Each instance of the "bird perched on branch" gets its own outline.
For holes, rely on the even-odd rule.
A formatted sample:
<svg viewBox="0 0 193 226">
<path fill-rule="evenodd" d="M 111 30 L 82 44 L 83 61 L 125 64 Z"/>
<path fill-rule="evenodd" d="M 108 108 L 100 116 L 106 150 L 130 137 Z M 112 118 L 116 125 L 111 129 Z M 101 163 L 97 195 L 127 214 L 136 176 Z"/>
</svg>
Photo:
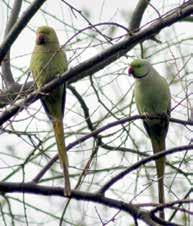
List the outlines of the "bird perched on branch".
<svg viewBox="0 0 193 226">
<path fill-rule="evenodd" d="M 161 76 L 153 67 L 148 61 L 141 59 L 135 59 L 130 65 L 129 74 L 132 74 L 135 79 L 135 85 L 134 94 L 137 107 L 139 114 L 147 116 L 143 121 L 144 126 L 151 141 L 152 146 L 154 154 L 158 153 L 166 149 L 165 141 L 168 129 L 169 123 L 169 119 L 171 107 L 171 98 L 170 93 L 169 86 L 165 78 Z M 165 157 L 162 157 L 156 160 L 156 167 L 158 182 L 158 186 L 159 204 L 165 204 L 164 185 L 164 177 L 165 161 Z M 150 116 L 159 116 L 159 119 L 148 119 L 148 114 Z M 160 211 L 160 217 L 164 220 L 164 211 Z"/>
<path fill-rule="evenodd" d="M 63 73 L 68 69 L 68 65 L 65 53 L 61 50 L 57 36 L 55 31 L 53 28 L 46 26 L 42 26 L 37 29 L 36 33 L 36 37 L 35 46 L 31 58 L 30 69 L 32 73 L 34 81 L 36 85 L 37 89 L 39 89 L 43 86 L 50 81 Z M 63 170 L 64 178 L 65 180 L 64 195 L 69 196 L 71 193 L 70 183 L 68 169 L 68 159 L 65 146 L 64 135 L 63 123 L 64 109 L 66 93 L 66 89 L 64 83 L 58 87 L 50 92 L 41 97 L 41 101 L 45 111 L 47 115 L 52 123 L 56 141 L 60 163 Z"/>
</svg>

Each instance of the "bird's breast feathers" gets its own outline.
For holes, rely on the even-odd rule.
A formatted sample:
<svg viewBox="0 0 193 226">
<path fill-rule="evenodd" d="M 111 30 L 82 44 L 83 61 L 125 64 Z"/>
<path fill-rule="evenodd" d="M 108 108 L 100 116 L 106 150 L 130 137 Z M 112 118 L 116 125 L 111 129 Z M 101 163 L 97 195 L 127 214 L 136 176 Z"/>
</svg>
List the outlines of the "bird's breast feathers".
<svg viewBox="0 0 193 226">
<path fill-rule="evenodd" d="M 65 64 L 66 60 L 65 61 L 65 56 L 63 53 L 59 52 L 48 52 L 48 50 L 46 55 L 45 52 L 38 51 L 34 52 L 34 56 L 32 59 L 31 64 L 31 68 L 34 79 L 35 80 L 38 87 L 40 87 L 51 80 L 58 75 L 63 73 L 67 68 L 67 64 Z"/>
</svg>

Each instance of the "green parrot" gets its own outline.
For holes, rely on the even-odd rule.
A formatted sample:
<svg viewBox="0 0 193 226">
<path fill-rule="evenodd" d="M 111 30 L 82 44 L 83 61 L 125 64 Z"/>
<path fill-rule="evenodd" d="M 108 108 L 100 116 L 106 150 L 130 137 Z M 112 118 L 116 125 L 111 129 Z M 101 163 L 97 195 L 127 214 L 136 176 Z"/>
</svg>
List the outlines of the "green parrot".
<svg viewBox="0 0 193 226">
<path fill-rule="evenodd" d="M 170 93 L 169 86 L 165 78 L 159 75 L 159 74 L 148 61 L 141 59 L 135 59 L 130 65 L 129 74 L 132 74 L 135 79 L 135 83 L 134 94 L 137 107 L 139 114 L 148 116 L 149 115 L 157 115 L 161 117 L 160 119 L 154 119 L 152 120 L 147 118 L 143 120 L 144 126 L 150 138 L 154 154 L 162 151 L 166 149 L 165 141 L 168 129 L 171 106 L 171 97 Z M 165 156 L 156 160 L 156 167 L 158 182 L 159 204 L 165 204 L 164 187 L 164 176 L 165 160 Z M 164 211 L 160 211 L 160 217 L 164 219 Z"/>
<path fill-rule="evenodd" d="M 32 55 L 30 65 L 30 69 L 32 73 L 35 83 L 38 89 L 39 89 L 45 84 L 63 73 L 68 69 L 68 65 L 65 53 L 61 50 L 57 36 L 55 31 L 53 28 L 46 26 L 42 26 L 37 29 L 36 34 L 36 40 L 34 49 Z M 52 123 L 56 141 L 60 163 L 63 170 L 65 182 L 64 195 L 69 196 L 71 193 L 70 183 L 68 169 L 68 159 L 65 145 L 64 136 L 63 121 L 65 100 L 66 94 L 66 89 L 65 85 L 61 85 L 54 90 L 50 93 L 42 96 L 41 101 L 45 111 L 49 118 Z"/>
</svg>

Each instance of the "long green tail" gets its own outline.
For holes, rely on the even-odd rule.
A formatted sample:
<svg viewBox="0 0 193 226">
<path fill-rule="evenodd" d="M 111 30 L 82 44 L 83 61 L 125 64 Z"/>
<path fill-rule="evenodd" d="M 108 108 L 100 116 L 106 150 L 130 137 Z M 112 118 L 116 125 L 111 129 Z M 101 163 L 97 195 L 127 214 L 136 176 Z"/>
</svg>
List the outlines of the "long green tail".
<svg viewBox="0 0 193 226">
<path fill-rule="evenodd" d="M 66 196 L 70 196 L 71 194 L 71 189 L 69 176 L 68 167 L 68 158 L 65 145 L 64 136 L 63 122 L 62 119 L 56 119 L 52 121 L 55 135 L 58 151 L 59 158 L 61 166 L 62 167 L 65 181 L 64 190 L 64 195 Z"/>
<path fill-rule="evenodd" d="M 164 180 L 165 162 L 165 156 L 156 160 L 156 167 L 158 183 L 158 187 L 159 201 L 160 204 L 164 204 L 165 202 L 164 185 Z M 165 150 L 165 139 L 161 139 L 161 137 L 159 141 L 158 141 L 154 139 L 151 139 L 153 150 L 154 154 L 155 154 L 161 151 Z M 160 218 L 165 219 L 164 209 L 161 211 L 160 212 Z"/>
</svg>

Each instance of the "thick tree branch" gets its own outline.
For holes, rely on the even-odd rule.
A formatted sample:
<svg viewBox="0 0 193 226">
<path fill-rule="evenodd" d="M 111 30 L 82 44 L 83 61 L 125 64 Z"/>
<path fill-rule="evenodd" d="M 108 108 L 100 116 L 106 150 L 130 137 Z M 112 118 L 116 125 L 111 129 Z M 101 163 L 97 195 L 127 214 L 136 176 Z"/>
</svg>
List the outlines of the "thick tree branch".
<svg viewBox="0 0 193 226">
<path fill-rule="evenodd" d="M 19 35 L 23 29 L 34 15 L 39 9 L 46 0 L 34 0 L 34 1 L 26 10 L 23 14 L 21 18 L 16 22 L 9 32 L 6 37 L 3 41 L 0 47 L 0 64 L 9 50 L 11 46 Z"/>
<path fill-rule="evenodd" d="M 193 16 L 189 16 L 185 18 L 184 18 L 178 22 L 188 22 L 192 23 L 193 21 Z"/>
<path fill-rule="evenodd" d="M 11 70 L 10 63 L 10 51 L 8 51 L 3 61 L 2 62 L 1 67 L 2 65 L 2 77 L 5 84 L 7 88 L 11 86 L 15 83 Z M 15 0 L 11 11 L 9 19 L 7 23 L 4 35 L 4 40 L 8 34 L 10 30 L 13 26 L 17 20 L 21 9 L 22 1 L 23 0 Z"/>
<path fill-rule="evenodd" d="M 134 30 L 138 28 L 139 28 L 142 18 L 147 7 L 150 1 L 151 0 L 139 0 L 133 13 L 132 14 L 130 22 L 129 27 L 130 30 Z"/>
<path fill-rule="evenodd" d="M 136 120 L 140 119 L 144 119 L 148 116 L 144 116 L 137 115 L 133 116 L 130 116 L 110 123 L 98 129 L 97 129 L 82 137 L 69 144 L 66 148 L 67 150 L 68 151 L 77 145 L 91 138 L 91 137 L 95 137 L 99 134 L 109 129 L 111 129 L 116 126 L 126 123 Z M 58 158 L 58 155 L 55 155 L 41 171 L 36 176 L 33 180 L 33 182 L 38 182 L 50 168 Z M 193 126 L 193 121 L 187 122 L 189 121 L 177 120 L 179 119 L 170 118 L 170 121 L 176 123 Z M 159 117 L 155 117 L 151 116 L 153 117 L 149 117 L 149 119 L 156 119 Z M 160 154 L 158 158 L 162 157 L 160 156 Z M 151 156 L 148 158 L 152 157 L 154 156 Z M 152 158 L 151 162 L 153 160 Z"/>
<path fill-rule="evenodd" d="M 97 203 L 108 206 L 108 207 L 113 208 L 124 211 L 128 213 L 134 217 L 135 219 L 139 219 L 146 223 L 146 224 L 151 226 L 155 226 L 157 225 L 150 217 L 150 212 L 144 210 L 133 204 L 128 203 L 109 198 L 103 196 L 99 193 L 92 193 L 77 191 L 73 191 L 72 189 L 71 199 L 81 200 L 95 202 L 93 203 Z M 0 182 L 0 192 L 5 193 L 11 193 L 15 192 L 24 193 L 29 193 L 39 195 L 51 196 L 56 196 L 63 197 L 64 199 L 63 189 L 62 187 L 44 186 L 37 185 L 32 183 L 16 183 L 4 182 Z M 175 224 L 168 222 L 168 226 L 175 226 L 178 224 Z"/>
<path fill-rule="evenodd" d="M 49 83 L 40 89 L 40 91 L 37 95 L 37 92 L 32 92 L 27 98 L 16 105 L 12 107 L 10 107 L 7 111 L 3 112 L 0 118 L 0 125 L 1 125 L 8 120 L 19 111 L 23 110 L 27 106 L 28 106 L 39 98 L 44 93 L 49 92 L 59 85 L 66 82 L 70 83 L 75 82 L 81 79 L 102 69 L 125 54 L 141 41 L 146 40 L 154 34 L 158 33 L 162 29 L 166 27 L 171 25 L 177 21 L 182 19 L 193 13 L 193 0 L 189 0 L 189 1 L 183 4 L 176 9 L 171 11 L 162 17 L 157 19 L 151 24 L 147 27 L 131 35 L 131 36 L 107 49 L 99 54 L 95 56 L 64 73 L 61 77 L 54 80 Z M 0 60 L 2 55 L 0 54 Z"/>
</svg>

